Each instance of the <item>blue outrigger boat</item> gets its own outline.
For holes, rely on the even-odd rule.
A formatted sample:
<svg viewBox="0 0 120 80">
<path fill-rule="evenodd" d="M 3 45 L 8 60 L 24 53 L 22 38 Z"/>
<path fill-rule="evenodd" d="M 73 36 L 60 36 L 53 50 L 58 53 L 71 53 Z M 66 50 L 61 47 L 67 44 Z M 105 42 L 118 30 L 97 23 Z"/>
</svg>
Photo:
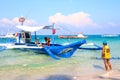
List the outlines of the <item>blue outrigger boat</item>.
<svg viewBox="0 0 120 80">
<path fill-rule="evenodd" d="M 83 40 L 73 43 L 67 45 L 55 44 L 54 41 L 54 33 L 52 33 L 52 39 L 50 45 L 48 45 L 44 43 L 39 43 L 31 42 L 31 32 L 35 32 L 35 39 L 37 39 L 36 35 L 36 31 L 40 30 L 41 29 L 45 29 L 52 28 L 50 29 L 54 30 L 54 24 L 49 26 L 34 27 L 24 26 L 23 25 L 15 26 L 18 28 L 23 30 L 19 32 L 15 35 L 16 41 L 15 43 L 7 44 L 0 44 L 0 47 L 2 47 L 2 50 L 12 49 L 19 50 L 32 50 L 37 51 L 41 53 L 45 53 L 52 57 L 53 59 L 58 60 L 61 58 L 70 58 L 73 54 L 82 44 L 87 43 L 85 42 L 87 41 Z"/>
</svg>

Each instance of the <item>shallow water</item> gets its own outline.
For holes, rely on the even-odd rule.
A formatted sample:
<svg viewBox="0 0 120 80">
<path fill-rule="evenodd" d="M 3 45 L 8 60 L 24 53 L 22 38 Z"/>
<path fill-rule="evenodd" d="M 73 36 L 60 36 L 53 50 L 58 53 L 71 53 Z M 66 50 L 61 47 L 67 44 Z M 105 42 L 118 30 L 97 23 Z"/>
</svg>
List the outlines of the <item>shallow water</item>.
<svg viewBox="0 0 120 80">
<path fill-rule="evenodd" d="M 95 50 L 92 51 L 88 50 L 84 50 L 78 49 L 73 55 L 71 58 L 64 59 L 58 60 L 57 61 L 53 59 L 49 56 L 44 54 L 39 54 L 32 51 L 27 51 L 25 52 L 17 50 L 10 50 L 0 51 L 0 80 L 57 80 L 54 78 L 59 78 L 59 79 L 60 80 L 68 79 L 69 80 L 81 80 L 79 79 L 86 80 L 99 80 L 106 79 L 106 78 L 99 75 L 101 75 L 104 73 L 105 73 L 103 62 L 100 58 L 101 56 L 101 51 L 99 50 L 95 51 Z M 120 44 L 119 46 L 120 40 L 120 36 L 116 37 L 102 37 L 99 35 L 89 35 L 87 39 L 86 38 L 87 42 L 92 42 L 100 46 L 102 46 L 102 41 L 106 40 L 107 41 L 109 46 L 110 46 L 111 52 L 111 57 L 114 57 L 111 59 L 111 63 L 113 67 L 114 74 L 118 75 L 119 76 L 115 77 L 117 79 L 115 80 L 120 79 L 120 59 L 117 57 L 120 57 L 120 53 L 119 55 L 120 49 Z M 58 39 L 56 36 L 55 41 L 57 43 L 61 43 L 61 44 L 65 43 L 69 43 L 77 41 L 82 39 Z M 42 36 L 38 36 L 40 39 L 40 41 L 44 42 L 43 38 L 45 38 Z M 107 79 L 114 78 L 114 76 L 109 78 L 108 77 Z M 60 79 L 62 77 L 64 78 Z M 2 42 L 1 39 L 0 41 Z M 33 40 L 34 42 L 34 39 Z"/>
</svg>

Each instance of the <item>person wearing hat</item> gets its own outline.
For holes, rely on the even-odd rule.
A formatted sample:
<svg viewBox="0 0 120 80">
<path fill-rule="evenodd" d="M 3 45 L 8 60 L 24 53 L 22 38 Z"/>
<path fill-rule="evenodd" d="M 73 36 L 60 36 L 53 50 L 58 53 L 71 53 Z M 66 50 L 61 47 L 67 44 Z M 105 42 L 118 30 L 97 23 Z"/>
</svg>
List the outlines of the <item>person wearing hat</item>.
<svg viewBox="0 0 120 80">
<path fill-rule="evenodd" d="M 103 59 L 106 71 L 110 70 L 108 69 L 112 70 L 112 67 L 110 61 L 110 50 L 109 46 L 108 46 L 106 41 L 103 42 L 102 55 L 102 59 Z"/>
</svg>

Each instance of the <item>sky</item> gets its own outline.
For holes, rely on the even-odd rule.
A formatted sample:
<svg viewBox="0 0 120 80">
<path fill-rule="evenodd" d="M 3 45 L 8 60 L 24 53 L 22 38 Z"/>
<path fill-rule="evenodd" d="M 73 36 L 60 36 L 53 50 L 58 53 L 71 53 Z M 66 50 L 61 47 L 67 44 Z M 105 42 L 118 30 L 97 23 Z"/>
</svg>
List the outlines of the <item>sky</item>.
<svg viewBox="0 0 120 80">
<path fill-rule="evenodd" d="M 61 29 L 57 30 L 56 35 L 65 34 L 77 34 L 83 32 L 81 33 L 88 34 L 120 34 L 120 4 L 120 0 L 0 0 L 0 34 L 5 34 L 9 32 L 15 33 L 16 32 L 20 30 L 16 28 L 16 25 L 20 25 L 19 19 L 21 16 L 25 17 L 26 21 L 25 19 L 24 25 L 30 26 L 33 27 L 37 26 L 50 25 L 53 23 L 55 23 L 55 27 L 59 27 Z M 49 30 L 42 30 L 37 33 L 39 34 L 49 34 L 52 32 Z"/>
</svg>

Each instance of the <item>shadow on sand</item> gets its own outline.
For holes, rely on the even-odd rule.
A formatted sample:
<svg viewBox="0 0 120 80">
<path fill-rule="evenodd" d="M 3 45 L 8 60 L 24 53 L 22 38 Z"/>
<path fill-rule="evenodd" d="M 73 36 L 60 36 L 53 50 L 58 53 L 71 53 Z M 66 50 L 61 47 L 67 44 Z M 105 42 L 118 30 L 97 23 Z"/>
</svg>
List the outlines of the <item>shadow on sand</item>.
<svg viewBox="0 0 120 80">
<path fill-rule="evenodd" d="M 60 74 L 61 75 L 57 74 L 59 75 L 52 75 L 48 76 L 45 78 L 43 78 L 31 79 L 30 76 L 26 75 L 21 75 L 15 78 L 14 80 L 73 80 L 73 78 L 72 77 L 68 75 L 64 75 Z"/>
<path fill-rule="evenodd" d="M 102 66 L 94 64 L 93 63 L 93 67 L 97 69 L 105 70 Z"/>
<path fill-rule="evenodd" d="M 43 80 L 72 80 L 74 79 L 70 76 L 66 75 L 53 75 L 49 76 Z"/>
</svg>

